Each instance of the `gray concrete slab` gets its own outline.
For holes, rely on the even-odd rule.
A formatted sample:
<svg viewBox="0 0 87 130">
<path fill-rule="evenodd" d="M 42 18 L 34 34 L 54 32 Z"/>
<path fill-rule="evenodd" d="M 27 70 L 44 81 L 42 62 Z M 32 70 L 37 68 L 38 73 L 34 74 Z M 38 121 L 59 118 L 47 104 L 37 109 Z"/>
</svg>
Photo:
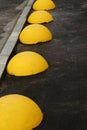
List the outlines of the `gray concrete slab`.
<svg viewBox="0 0 87 130">
<path fill-rule="evenodd" d="M 28 1 L 28 0 L 23 1 L 25 0 L 16 1 L 18 0 L 7 0 L 9 1 L 4 0 L 0 0 L 0 53 L 1 51 L 2 50 L 4 46 L 6 41 L 7 41 L 7 39 L 11 33 L 13 29 L 15 24 L 17 21 L 17 20 L 22 12 L 24 8 Z"/>
<path fill-rule="evenodd" d="M 17 42 L 18 38 L 19 35 L 26 21 L 27 16 L 31 8 L 32 3 L 33 5 L 34 0 L 28 0 L 27 3 L 26 3 L 24 8 L 22 12 L 16 21 L 15 25 L 14 23 L 14 28 L 13 28 L 11 33 L 8 38 L 7 36 L 5 40 L 7 40 L 4 45 L 2 49 L 1 48 L 0 57 L 0 78 L 1 78 L 5 68 L 7 62 L 9 57 L 13 50 Z"/>
</svg>

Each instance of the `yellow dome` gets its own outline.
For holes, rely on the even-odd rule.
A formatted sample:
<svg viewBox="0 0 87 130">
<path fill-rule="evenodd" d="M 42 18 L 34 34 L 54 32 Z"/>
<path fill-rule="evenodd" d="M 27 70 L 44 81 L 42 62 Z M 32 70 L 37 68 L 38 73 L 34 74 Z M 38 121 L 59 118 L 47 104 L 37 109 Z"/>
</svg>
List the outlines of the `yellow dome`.
<svg viewBox="0 0 87 130">
<path fill-rule="evenodd" d="M 44 10 L 38 10 L 40 11 L 35 11 L 31 14 L 30 15 L 28 18 L 28 23 L 47 23 L 53 21 L 53 19 L 52 15 L 48 12 Z"/>
<path fill-rule="evenodd" d="M 34 3 L 32 8 L 35 10 L 50 10 L 55 8 L 56 7 L 53 1 L 51 0 L 36 0 Z"/>
<path fill-rule="evenodd" d="M 43 25 L 39 24 L 32 24 L 30 25 L 29 25 L 23 29 L 21 33 L 20 34 L 19 39 L 21 43 L 26 44 L 36 44 L 41 42 L 45 42 L 51 40 L 52 39 L 52 35 L 49 29 Z"/>
<path fill-rule="evenodd" d="M 17 94 L 9 94 L 11 95 L 6 95 L 0 98 L 0 130 L 31 130 L 36 127 L 40 124 L 43 118 L 43 114 L 41 110 L 37 104 L 31 99 L 25 96 Z"/>
<path fill-rule="evenodd" d="M 44 71 L 48 68 L 48 64 L 46 60 L 39 54 L 35 52 L 29 51 L 23 51 L 25 52 L 21 52 L 17 54 L 13 57 L 12 58 L 9 62 L 7 66 L 7 70 L 8 74 L 18 76 L 25 76 L 37 74 Z"/>
</svg>

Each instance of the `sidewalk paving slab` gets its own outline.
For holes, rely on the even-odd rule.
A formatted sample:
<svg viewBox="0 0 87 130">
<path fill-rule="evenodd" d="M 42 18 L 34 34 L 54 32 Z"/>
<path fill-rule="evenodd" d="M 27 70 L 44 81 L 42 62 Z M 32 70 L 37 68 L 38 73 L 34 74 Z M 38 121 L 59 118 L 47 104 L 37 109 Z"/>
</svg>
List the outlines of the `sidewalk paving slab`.
<svg viewBox="0 0 87 130">
<path fill-rule="evenodd" d="M 18 19 L 12 31 L 12 32 L 6 42 L 0 54 L 0 78 L 1 78 L 3 73 L 6 66 L 7 60 L 8 62 L 9 57 L 11 54 L 16 44 L 20 33 L 23 27 L 26 22 L 26 19 L 28 15 L 30 10 L 31 10 L 32 5 L 34 1 L 35 0 L 30 0 L 27 2 L 27 6 L 26 4 L 25 7 L 22 12 L 22 13 Z"/>
</svg>

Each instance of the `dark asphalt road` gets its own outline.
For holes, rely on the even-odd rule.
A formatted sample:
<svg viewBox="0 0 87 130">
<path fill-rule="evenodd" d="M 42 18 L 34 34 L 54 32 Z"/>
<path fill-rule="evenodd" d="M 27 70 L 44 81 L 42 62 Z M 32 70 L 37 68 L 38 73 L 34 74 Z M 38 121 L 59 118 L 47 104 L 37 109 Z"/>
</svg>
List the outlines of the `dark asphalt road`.
<svg viewBox="0 0 87 130">
<path fill-rule="evenodd" d="M 31 98 L 38 103 L 41 108 L 43 111 L 44 115 L 44 119 L 40 127 L 39 127 L 34 130 L 87 130 L 87 1 L 85 0 L 61 0 L 63 1 L 58 0 L 54 0 L 55 3 L 57 7 L 55 10 L 50 11 L 54 18 L 54 22 L 49 23 L 44 25 L 48 27 L 51 31 L 53 35 L 53 39 L 52 41 L 41 44 L 33 45 L 23 45 L 18 41 L 17 45 L 15 48 L 14 53 L 17 53 L 22 51 L 29 50 L 35 51 L 43 55 L 47 60 L 49 64 L 49 69 L 46 71 L 40 74 L 33 76 L 21 77 L 17 77 L 11 76 L 7 74 L 3 77 L 0 87 L 0 96 L 6 95 L 7 94 L 16 93 L 25 95 Z"/>
</svg>

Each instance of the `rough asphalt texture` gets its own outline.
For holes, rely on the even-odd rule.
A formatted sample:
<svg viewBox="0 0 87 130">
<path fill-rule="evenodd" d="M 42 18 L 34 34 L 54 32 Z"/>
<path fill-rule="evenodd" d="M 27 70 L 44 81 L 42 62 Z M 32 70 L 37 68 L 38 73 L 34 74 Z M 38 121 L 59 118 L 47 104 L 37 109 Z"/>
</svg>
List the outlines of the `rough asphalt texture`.
<svg viewBox="0 0 87 130">
<path fill-rule="evenodd" d="M 64 0 L 60 1 L 58 0 L 54 0 L 54 1 L 56 5 L 57 6 L 55 10 L 49 11 L 53 16 L 55 21 L 44 25 L 48 27 L 51 31 L 53 35 L 53 37 L 52 41 L 40 44 L 34 45 L 24 45 L 22 44 L 18 41 L 17 45 L 14 50 L 13 55 L 16 53 L 23 51 L 30 50 L 35 51 L 43 55 L 47 60 L 49 64 L 49 69 L 46 71 L 40 74 L 34 75 L 36 76 L 19 77 L 11 76 L 6 73 L 3 77 L 0 86 L 0 96 L 4 96 L 3 95 L 15 93 L 22 94 L 31 98 L 38 103 L 38 104 L 41 108 L 44 114 L 44 119 L 41 125 L 37 128 L 34 130 L 87 130 L 87 1 L 85 0 Z"/>
</svg>

